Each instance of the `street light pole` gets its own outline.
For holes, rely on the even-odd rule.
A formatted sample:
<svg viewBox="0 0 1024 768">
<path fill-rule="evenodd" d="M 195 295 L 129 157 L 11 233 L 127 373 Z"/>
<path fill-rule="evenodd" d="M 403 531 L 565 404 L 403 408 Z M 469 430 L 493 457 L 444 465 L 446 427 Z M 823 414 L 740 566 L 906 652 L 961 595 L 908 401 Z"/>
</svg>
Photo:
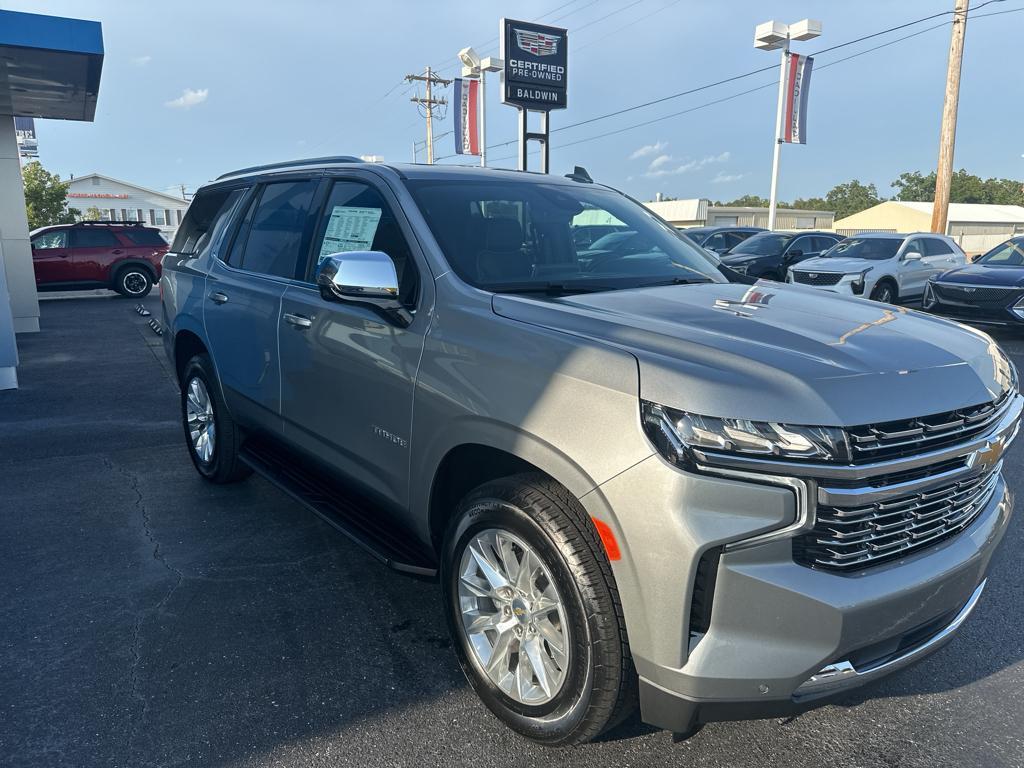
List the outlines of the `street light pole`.
<svg viewBox="0 0 1024 768">
<path fill-rule="evenodd" d="M 777 191 L 781 146 L 783 142 L 783 112 L 785 99 L 784 88 L 789 51 L 788 29 L 787 34 L 781 53 L 775 137 L 770 192 L 768 223 L 767 229 L 771 230 L 775 229 L 777 206 Z"/>
</svg>

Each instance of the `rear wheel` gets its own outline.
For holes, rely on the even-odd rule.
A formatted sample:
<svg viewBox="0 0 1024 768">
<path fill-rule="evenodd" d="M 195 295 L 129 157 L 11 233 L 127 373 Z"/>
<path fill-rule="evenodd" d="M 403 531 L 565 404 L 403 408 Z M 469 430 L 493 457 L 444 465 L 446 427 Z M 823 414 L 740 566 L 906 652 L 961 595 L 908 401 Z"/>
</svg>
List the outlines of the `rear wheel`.
<svg viewBox="0 0 1024 768">
<path fill-rule="evenodd" d="M 882 303 L 895 304 L 898 298 L 897 292 L 895 287 L 889 280 L 882 280 L 873 289 L 870 295 L 870 299 Z"/>
<path fill-rule="evenodd" d="M 128 298 L 143 298 L 150 293 L 153 283 L 152 278 L 145 268 L 137 266 L 128 266 L 122 268 L 116 275 L 113 287 L 115 291 Z"/>
<path fill-rule="evenodd" d="M 198 472 L 206 479 L 215 483 L 229 483 L 243 479 L 251 473 L 251 469 L 240 461 L 239 454 L 241 439 L 240 432 L 223 402 L 210 359 L 206 354 L 200 354 L 192 358 L 186 365 L 182 379 L 181 412 L 186 441 L 191 459 Z"/>
<path fill-rule="evenodd" d="M 625 718 L 636 706 L 636 674 L 631 661 L 617 590 L 600 541 L 580 505 L 562 486 L 540 475 L 521 475 L 482 485 L 464 499 L 446 537 L 442 569 L 448 618 L 462 669 L 485 705 L 512 729 L 542 744 L 561 745 L 587 742 Z"/>
</svg>

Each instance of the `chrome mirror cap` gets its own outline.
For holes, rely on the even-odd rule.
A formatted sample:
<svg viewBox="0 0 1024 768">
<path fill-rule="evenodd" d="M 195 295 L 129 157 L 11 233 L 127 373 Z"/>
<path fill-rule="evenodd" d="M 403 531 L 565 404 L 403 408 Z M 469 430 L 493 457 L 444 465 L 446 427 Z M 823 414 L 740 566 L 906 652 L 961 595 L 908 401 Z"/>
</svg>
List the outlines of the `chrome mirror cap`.
<svg viewBox="0 0 1024 768">
<path fill-rule="evenodd" d="M 325 257 L 318 267 L 316 278 L 317 284 L 326 298 L 371 299 L 398 299 L 399 293 L 398 278 L 393 261 L 387 254 L 377 251 L 352 251 L 335 253 Z"/>
</svg>

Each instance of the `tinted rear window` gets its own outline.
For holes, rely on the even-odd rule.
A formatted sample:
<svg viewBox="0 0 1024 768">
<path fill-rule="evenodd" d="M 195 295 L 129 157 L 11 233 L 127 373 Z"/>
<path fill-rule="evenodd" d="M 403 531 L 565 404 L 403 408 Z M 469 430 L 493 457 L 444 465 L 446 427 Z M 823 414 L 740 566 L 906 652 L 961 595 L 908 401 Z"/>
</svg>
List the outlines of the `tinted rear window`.
<svg viewBox="0 0 1024 768">
<path fill-rule="evenodd" d="M 308 222 L 309 207 L 316 184 L 313 180 L 267 183 L 252 216 L 252 223 L 245 243 L 241 269 L 285 277 L 295 277 L 301 242 Z"/>
<path fill-rule="evenodd" d="M 120 245 L 120 241 L 116 237 L 113 232 L 107 229 L 87 227 L 77 228 L 72 230 L 72 247 L 82 248 L 95 247 L 116 247 Z"/>
<path fill-rule="evenodd" d="M 167 243 L 158 230 L 139 228 L 137 229 L 127 229 L 122 231 L 122 234 L 130 240 L 133 244 L 143 246 L 166 246 Z"/>
</svg>

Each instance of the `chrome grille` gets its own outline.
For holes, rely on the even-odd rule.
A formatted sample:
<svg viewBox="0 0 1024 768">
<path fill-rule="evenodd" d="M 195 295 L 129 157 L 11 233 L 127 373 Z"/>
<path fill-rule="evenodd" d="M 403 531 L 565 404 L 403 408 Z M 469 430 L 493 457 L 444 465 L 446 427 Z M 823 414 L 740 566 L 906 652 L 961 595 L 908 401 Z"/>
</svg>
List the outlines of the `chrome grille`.
<svg viewBox="0 0 1024 768">
<path fill-rule="evenodd" d="M 914 455 L 967 440 L 988 430 L 1000 419 L 1012 400 L 1008 391 L 997 400 L 989 403 L 924 417 L 847 428 L 853 463 L 861 463 Z"/>
<path fill-rule="evenodd" d="M 843 273 L 813 272 L 802 272 L 794 270 L 791 272 L 794 282 L 804 284 L 815 286 L 832 286 L 837 284 L 843 276 Z"/>
<path fill-rule="evenodd" d="M 869 505 L 853 506 L 818 506 L 816 524 L 811 531 L 794 539 L 794 559 L 803 565 L 835 571 L 848 572 L 901 557 L 931 545 L 962 530 L 972 523 L 990 499 L 998 483 L 1001 464 L 964 479 L 911 494 L 885 499 Z"/>
</svg>

